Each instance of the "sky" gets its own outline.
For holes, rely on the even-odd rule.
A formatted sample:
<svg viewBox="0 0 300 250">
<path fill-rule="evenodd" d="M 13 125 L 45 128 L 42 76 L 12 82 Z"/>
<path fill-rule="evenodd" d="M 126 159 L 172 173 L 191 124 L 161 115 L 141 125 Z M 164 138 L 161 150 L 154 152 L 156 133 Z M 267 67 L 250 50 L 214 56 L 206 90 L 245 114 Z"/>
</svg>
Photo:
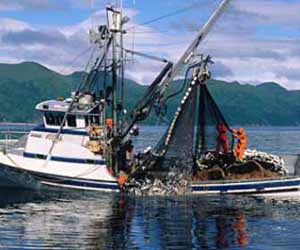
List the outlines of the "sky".
<svg viewBox="0 0 300 250">
<path fill-rule="evenodd" d="M 229 7 L 202 44 L 198 47 L 198 53 L 211 55 L 215 63 L 211 68 L 214 78 L 229 81 L 237 81 L 243 83 L 256 84 L 264 82 L 276 82 L 289 89 L 300 89 L 300 0 L 232 0 Z M 89 30 L 105 22 L 105 7 L 109 4 L 116 4 L 117 1 L 99 0 L 0 0 L 0 63 L 17 63 L 25 61 L 32 61 L 40 63 L 63 74 L 68 74 L 78 70 L 83 70 L 94 48 L 89 42 Z M 193 39 L 197 30 L 199 30 L 219 4 L 221 0 L 123 0 L 124 15 L 130 17 L 130 22 L 126 24 L 127 32 L 125 39 L 125 44 L 127 48 L 136 50 L 168 59 L 175 62 Z M 127 55 L 127 71 L 126 76 L 142 84 L 149 84 L 164 65 L 155 61 L 134 57 Z"/>
</svg>

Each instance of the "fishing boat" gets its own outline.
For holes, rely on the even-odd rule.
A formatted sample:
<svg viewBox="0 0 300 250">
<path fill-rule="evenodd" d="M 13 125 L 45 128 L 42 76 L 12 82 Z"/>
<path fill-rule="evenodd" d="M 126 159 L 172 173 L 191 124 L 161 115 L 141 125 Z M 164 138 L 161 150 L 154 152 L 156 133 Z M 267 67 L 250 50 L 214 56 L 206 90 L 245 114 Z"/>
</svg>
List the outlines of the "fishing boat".
<svg viewBox="0 0 300 250">
<path fill-rule="evenodd" d="M 6 148 L 0 152 L 0 186 L 16 188 L 39 189 L 56 188 L 113 192 L 120 191 L 119 182 L 120 172 L 126 163 L 124 156 L 125 152 L 130 144 L 130 137 L 137 134 L 136 124 L 147 119 L 155 106 L 163 104 L 164 95 L 172 81 L 184 67 L 193 68 L 200 82 L 207 65 L 203 66 L 203 59 L 198 64 L 191 66 L 191 61 L 195 61 L 196 50 L 229 4 L 231 0 L 223 0 L 206 24 L 200 29 L 195 38 L 180 58 L 177 63 L 124 48 L 123 43 L 123 36 L 126 32 L 124 26 L 129 20 L 119 8 L 107 7 L 107 23 L 90 32 L 91 42 L 97 46 L 100 52 L 96 59 L 91 65 L 89 72 L 84 74 L 77 91 L 71 93 L 71 98 L 44 101 L 36 106 L 36 110 L 42 114 L 42 123 L 31 130 L 26 139 L 16 143 L 14 147 Z M 256 193 L 296 191 L 300 190 L 300 177 L 297 178 L 299 161 L 298 156 L 290 156 L 285 158 L 290 171 L 289 175 L 278 178 L 260 180 L 192 182 L 190 187 L 193 193 L 205 194 L 218 193 Z M 165 63 L 164 67 L 130 111 L 126 111 L 124 107 L 124 57 L 126 53 L 142 56 Z M 163 137 L 164 147 L 158 145 L 157 150 L 153 153 L 164 157 L 164 164 L 168 163 L 166 147 L 169 153 L 171 137 L 174 132 L 174 128 L 183 108 L 179 107 L 179 111 L 175 115 L 167 134 Z M 193 93 L 192 86 L 187 89 L 186 96 L 182 101 L 182 106 L 188 98 L 189 93 Z M 191 159 L 193 155 L 183 155 Z"/>
</svg>

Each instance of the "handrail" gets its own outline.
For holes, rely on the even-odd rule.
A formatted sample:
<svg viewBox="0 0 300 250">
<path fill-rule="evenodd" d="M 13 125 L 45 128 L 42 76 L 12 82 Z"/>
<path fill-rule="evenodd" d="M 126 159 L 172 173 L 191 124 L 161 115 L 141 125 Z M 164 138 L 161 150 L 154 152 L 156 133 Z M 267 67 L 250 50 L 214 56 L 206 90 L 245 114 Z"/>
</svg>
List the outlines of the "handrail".
<svg viewBox="0 0 300 250">
<path fill-rule="evenodd" d="M 8 130 L 2 131 L 0 129 L 0 136 L 4 138 L 2 139 L 1 137 L 0 142 L 0 150 L 2 150 L 7 151 L 7 150 L 15 148 L 17 144 L 19 144 L 22 140 L 22 138 L 26 137 L 29 135 L 30 131 L 22 131 Z"/>
<path fill-rule="evenodd" d="M 29 131 L 19 131 L 15 130 L 17 131 L 11 130 L 4 130 L 6 131 L 0 130 L 0 134 L 28 134 L 31 132 Z"/>
<path fill-rule="evenodd" d="M 25 123 L 21 122 L 22 123 L 18 122 L 0 122 L 0 126 L 2 125 L 6 125 L 10 126 L 8 125 L 16 126 L 20 126 L 18 125 L 23 126 L 23 125 L 30 126 L 34 126 L 38 124 L 34 123 L 27 123 L 23 122 Z"/>
</svg>

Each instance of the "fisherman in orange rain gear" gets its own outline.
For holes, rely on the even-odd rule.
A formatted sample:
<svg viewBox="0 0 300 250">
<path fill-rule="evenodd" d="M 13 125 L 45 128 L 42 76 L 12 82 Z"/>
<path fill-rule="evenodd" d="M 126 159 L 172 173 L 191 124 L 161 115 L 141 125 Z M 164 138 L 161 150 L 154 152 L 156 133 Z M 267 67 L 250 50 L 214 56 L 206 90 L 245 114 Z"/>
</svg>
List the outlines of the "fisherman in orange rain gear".
<svg viewBox="0 0 300 250">
<path fill-rule="evenodd" d="M 107 131 L 108 137 L 109 139 L 112 135 L 113 125 L 113 120 L 111 118 L 107 118 L 105 121 L 107 127 Z"/>
<path fill-rule="evenodd" d="M 220 124 L 217 124 L 217 130 L 218 134 L 217 139 L 216 152 L 216 156 L 218 159 L 220 152 L 222 146 L 224 154 L 225 155 L 227 155 L 228 151 L 228 147 L 227 134 L 227 130 L 226 126 L 222 123 L 218 123 Z"/>
<path fill-rule="evenodd" d="M 106 124 L 111 130 L 113 126 L 113 120 L 111 118 L 107 118 L 105 121 Z"/>
<path fill-rule="evenodd" d="M 128 178 L 128 177 L 125 173 L 121 173 L 118 178 L 118 184 L 120 188 L 123 188 L 124 185 Z"/>
<path fill-rule="evenodd" d="M 233 150 L 233 154 L 236 160 L 241 161 L 243 160 L 244 154 L 247 144 L 247 138 L 245 132 L 243 128 L 239 128 L 238 130 L 232 130 L 234 136 L 237 140 L 237 142 Z"/>
</svg>

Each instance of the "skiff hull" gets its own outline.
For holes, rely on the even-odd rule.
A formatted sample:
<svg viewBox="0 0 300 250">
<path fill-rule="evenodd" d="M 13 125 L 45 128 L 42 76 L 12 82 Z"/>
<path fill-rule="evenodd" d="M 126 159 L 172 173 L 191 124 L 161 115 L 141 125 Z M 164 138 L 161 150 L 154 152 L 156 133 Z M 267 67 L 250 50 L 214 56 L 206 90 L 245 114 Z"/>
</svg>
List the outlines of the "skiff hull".
<svg viewBox="0 0 300 250">
<path fill-rule="evenodd" d="M 218 182 L 213 183 L 211 182 L 205 182 L 193 183 L 191 188 L 193 194 L 262 194 L 279 193 L 283 193 L 300 192 L 300 177 L 281 177 L 283 178 L 269 179 L 262 179 L 247 181 L 242 181 L 236 182 L 238 181 Z"/>
</svg>

